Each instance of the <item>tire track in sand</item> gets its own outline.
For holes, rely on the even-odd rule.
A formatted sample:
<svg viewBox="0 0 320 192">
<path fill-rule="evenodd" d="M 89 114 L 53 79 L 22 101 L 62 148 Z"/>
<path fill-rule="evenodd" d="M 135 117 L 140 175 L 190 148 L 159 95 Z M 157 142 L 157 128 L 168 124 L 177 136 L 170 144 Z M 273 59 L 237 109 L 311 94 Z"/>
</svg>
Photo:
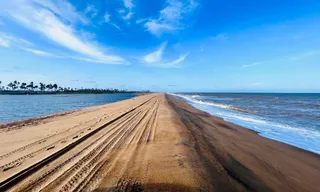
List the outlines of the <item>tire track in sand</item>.
<svg viewBox="0 0 320 192">
<path fill-rule="evenodd" d="M 48 191 L 53 185 L 56 189 L 60 188 L 63 191 L 71 191 L 80 189 L 86 186 L 96 174 L 105 163 L 110 160 L 105 158 L 110 150 L 122 148 L 122 147 L 138 143 L 145 131 L 145 125 L 153 117 L 158 106 L 158 101 L 154 98 L 152 98 L 135 107 L 127 110 L 122 114 L 104 125 L 97 128 L 79 138 L 64 148 L 35 164 L 30 166 L 0 183 L 0 190 L 24 191 L 28 190 L 37 191 L 41 190 Z M 61 183 L 61 179 L 66 182 Z M 50 161 L 50 166 L 47 166 Z"/>
</svg>

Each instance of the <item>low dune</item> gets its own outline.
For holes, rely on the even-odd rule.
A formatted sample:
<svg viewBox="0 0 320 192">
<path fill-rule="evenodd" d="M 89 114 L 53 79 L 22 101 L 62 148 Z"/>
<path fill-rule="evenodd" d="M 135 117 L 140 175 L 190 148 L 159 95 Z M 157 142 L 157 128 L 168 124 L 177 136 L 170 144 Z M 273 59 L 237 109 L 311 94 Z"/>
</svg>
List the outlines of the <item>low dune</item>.
<svg viewBox="0 0 320 192">
<path fill-rule="evenodd" d="M 199 110 L 176 98 L 163 94 L 148 94 L 120 102 L 63 113 L 1 125 L 0 134 L 0 191 L 94 191 L 98 192 L 113 191 L 187 191 L 210 192 L 255 191 L 259 192 L 278 191 L 316 192 L 320 190 L 320 159 L 319 155 L 261 137 L 254 132 Z"/>
</svg>

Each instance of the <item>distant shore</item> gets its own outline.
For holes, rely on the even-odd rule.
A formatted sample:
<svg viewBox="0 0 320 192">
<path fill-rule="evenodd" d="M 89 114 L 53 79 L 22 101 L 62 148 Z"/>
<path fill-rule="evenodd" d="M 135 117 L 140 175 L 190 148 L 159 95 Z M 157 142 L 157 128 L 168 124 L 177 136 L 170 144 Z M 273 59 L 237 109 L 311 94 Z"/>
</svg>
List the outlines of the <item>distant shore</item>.
<svg viewBox="0 0 320 192">
<path fill-rule="evenodd" d="M 110 191 L 167 191 L 220 191 L 224 192 L 257 191 L 262 192 L 277 191 L 281 192 L 286 191 L 312 192 L 319 191 L 318 177 L 320 173 L 320 156 L 285 144 L 264 138 L 249 130 L 199 110 L 172 96 L 163 94 L 148 94 L 119 102 L 52 115 L 44 117 L 4 124 L 0 130 L 0 191 L 12 190 L 21 191 L 39 190 L 44 191 Z"/>
<path fill-rule="evenodd" d="M 50 83 L 48 84 L 41 82 L 37 84 L 32 81 L 28 83 L 24 82 L 20 82 L 16 80 L 12 82 L 8 83 L 5 87 L 5 85 L 0 79 L 0 95 L 38 95 L 61 94 L 102 94 L 125 93 L 149 93 L 149 91 L 147 90 L 137 91 L 124 89 L 110 88 L 82 88 L 62 87 L 55 83 Z"/>
<path fill-rule="evenodd" d="M 88 91 L 0 91 L 0 95 L 47 95 L 66 94 L 128 94 L 126 93 L 135 94 L 144 94 L 149 92 L 131 91 L 90 91 L 92 92 Z"/>
</svg>

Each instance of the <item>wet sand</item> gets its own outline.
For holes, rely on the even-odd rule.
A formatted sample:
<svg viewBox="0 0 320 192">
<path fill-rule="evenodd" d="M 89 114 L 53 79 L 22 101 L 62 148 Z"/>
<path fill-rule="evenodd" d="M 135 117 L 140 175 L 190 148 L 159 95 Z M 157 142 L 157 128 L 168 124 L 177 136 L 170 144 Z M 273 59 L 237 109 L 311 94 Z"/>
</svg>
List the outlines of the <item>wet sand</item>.
<svg viewBox="0 0 320 192">
<path fill-rule="evenodd" d="M 320 159 L 319 155 L 261 137 L 254 132 L 223 120 L 198 110 L 184 102 L 166 94 L 149 94 L 120 102 L 42 117 L 29 120 L 0 125 L 0 191 L 105 191 L 239 191 L 295 191 L 299 192 L 308 191 L 313 192 L 320 191 Z"/>
</svg>

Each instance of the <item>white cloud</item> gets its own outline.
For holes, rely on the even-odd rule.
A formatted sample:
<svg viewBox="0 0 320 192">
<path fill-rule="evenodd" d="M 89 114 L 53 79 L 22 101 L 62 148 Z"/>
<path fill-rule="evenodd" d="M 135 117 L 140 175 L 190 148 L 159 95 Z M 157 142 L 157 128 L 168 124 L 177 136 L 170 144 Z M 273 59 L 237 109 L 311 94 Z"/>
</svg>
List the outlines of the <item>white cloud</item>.
<svg viewBox="0 0 320 192">
<path fill-rule="evenodd" d="M 176 28 L 170 24 L 166 23 L 160 23 L 156 20 L 149 20 L 149 21 L 145 23 L 145 27 L 149 30 L 148 31 L 155 35 L 159 36 L 165 31 L 172 31 L 176 30 Z"/>
<path fill-rule="evenodd" d="M 96 17 L 98 13 L 98 10 L 92 5 L 88 5 L 85 10 L 86 15 L 87 14 L 92 18 Z"/>
<path fill-rule="evenodd" d="M 0 33 L 0 46 L 8 48 L 12 45 L 17 46 L 23 45 L 24 47 L 24 45 L 33 46 L 33 43 L 30 42 L 22 38 L 18 37 L 5 33 Z"/>
<path fill-rule="evenodd" d="M 0 9 L 0 13 L 8 18 L 13 20 L 25 27 L 29 29 L 39 33 L 59 45 L 81 54 L 90 59 L 101 61 L 102 63 L 115 64 L 120 64 L 125 63 L 124 59 L 118 56 L 112 55 L 107 55 L 102 52 L 101 47 L 97 46 L 95 42 L 87 41 L 83 40 L 77 35 L 78 33 L 72 26 L 65 23 L 64 20 L 69 19 L 69 17 L 64 18 L 62 13 L 60 17 L 56 16 L 55 12 L 43 5 L 39 6 L 38 2 L 49 2 L 47 1 L 33 0 L 11 0 L 9 1 L 2 2 Z M 67 15 L 78 15 L 75 13 Z M 55 1 L 49 1 L 51 4 Z M 67 10 L 71 10 L 75 11 L 75 9 L 70 9 Z M 19 4 L 19 6 L 15 5 Z"/>
<path fill-rule="evenodd" d="M 107 14 L 104 15 L 104 20 L 107 24 L 110 20 L 110 14 L 105 13 Z"/>
<path fill-rule="evenodd" d="M 0 46 L 7 48 L 9 48 L 11 44 L 12 37 L 7 35 L 3 33 L 0 33 Z"/>
<path fill-rule="evenodd" d="M 44 56 L 58 57 L 62 57 L 60 56 L 58 56 L 54 54 L 50 53 L 40 50 L 27 48 L 23 48 L 23 50 L 30 52 L 37 55 Z"/>
<path fill-rule="evenodd" d="M 211 36 L 210 39 L 213 40 L 224 40 L 228 39 L 228 35 L 225 33 L 221 33 L 214 36 Z"/>
<path fill-rule="evenodd" d="M 0 46 L 7 48 L 11 47 L 10 46 L 10 41 L 9 41 L 6 39 L 0 36 Z"/>
<path fill-rule="evenodd" d="M 148 54 L 143 57 L 143 61 L 147 63 L 154 63 L 158 62 L 162 60 L 163 53 L 165 48 L 167 44 L 167 40 L 166 42 L 162 43 L 160 47 L 155 51 Z"/>
<path fill-rule="evenodd" d="M 128 9 L 132 9 L 134 6 L 133 2 L 131 1 L 133 0 L 123 0 L 124 6 Z"/>
<path fill-rule="evenodd" d="M 126 14 L 126 15 L 122 17 L 124 20 L 128 20 L 132 17 L 134 13 L 130 11 Z"/>
<path fill-rule="evenodd" d="M 53 0 L 55 1 L 49 0 L 30 0 L 29 2 L 34 2 L 35 4 L 40 6 L 49 10 L 60 17 L 65 18 L 63 19 L 69 22 L 74 24 L 78 22 L 85 23 L 83 24 L 87 24 L 89 23 L 86 17 L 81 14 L 82 13 L 77 12 L 75 8 L 69 2 L 65 0 Z M 24 0 L 20 2 L 23 3 L 28 1 L 26 1 Z"/>
<path fill-rule="evenodd" d="M 184 28 L 182 21 L 186 15 L 187 16 L 190 13 L 197 7 L 197 2 L 196 4 L 193 0 L 189 0 L 188 3 L 183 4 L 183 3 L 177 0 L 167 0 L 167 7 L 166 7 L 160 11 L 160 16 L 156 19 L 149 19 L 144 25 L 147 29 L 149 31 L 153 34 L 159 36 L 163 33 L 166 32 L 171 32 Z"/>
<path fill-rule="evenodd" d="M 125 13 L 127 11 L 123 9 L 120 9 L 118 12 L 121 14 Z"/>
<path fill-rule="evenodd" d="M 160 64 L 157 66 L 164 68 L 174 68 L 172 67 L 176 68 L 180 66 L 177 64 L 179 64 L 184 61 L 189 54 L 188 52 L 187 54 L 185 54 L 181 56 L 177 59 L 173 61 L 166 63 Z"/>
<path fill-rule="evenodd" d="M 185 54 L 181 56 L 177 59 L 169 62 L 164 61 L 163 58 L 163 54 L 167 44 L 167 40 L 166 42 L 162 43 L 160 47 L 156 50 L 146 55 L 142 58 L 142 61 L 150 65 L 151 66 L 165 68 L 179 67 L 178 64 L 184 61 L 188 55 L 190 53 Z"/>
<path fill-rule="evenodd" d="M 294 56 L 287 57 L 286 56 L 287 60 L 291 60 L 293 61 L 303 59 L 316 55 L 320 54 L 320 51 L 318 50 L 314 50 L 300 54 L 298 54 Z"/>
<path fill-rule="evenodd" d="M 137 21 L 136 19 L 136 24 L 138 24 L 148 21 L 150 19 L 138 19 Z"/>
<path fill-rule="evenodd" d="M 262 64 L 261 62 L 257 62 L 250 64 L 242 65 L 242 68 L 246 68 L 256 66 Z"/>
<path fill-rule="evenodd" d="M 116 24 L 112 22 L 111 21 L 110 19 L 111 15 L 107 13 L 106 13 L 104 17 L 105 23 L 107 23 L 114 27 L 116 29 L 120 31 L 122 31 L 122 29 Z"/>
<path fill-rule="evenodd" d="M 122 29 L 117 25 L 113 23 L 110 23 L 110 25 L 111 25 L 115 28 L 120 31 L 122 31 Z"/>
<path fill-rule="evenodd" d="M 132 10 L 134 6 L 133 2 L 131 1 L 133 0 L 123 0 L 124 7 L 127 9 L 122 9 L 118 10 L 119 14 L 123 16 L 122 17 L 123 20 L 127 20 L 131 19 L 134 14 L 134 12 L 132 12 Z"/>
</svg>

